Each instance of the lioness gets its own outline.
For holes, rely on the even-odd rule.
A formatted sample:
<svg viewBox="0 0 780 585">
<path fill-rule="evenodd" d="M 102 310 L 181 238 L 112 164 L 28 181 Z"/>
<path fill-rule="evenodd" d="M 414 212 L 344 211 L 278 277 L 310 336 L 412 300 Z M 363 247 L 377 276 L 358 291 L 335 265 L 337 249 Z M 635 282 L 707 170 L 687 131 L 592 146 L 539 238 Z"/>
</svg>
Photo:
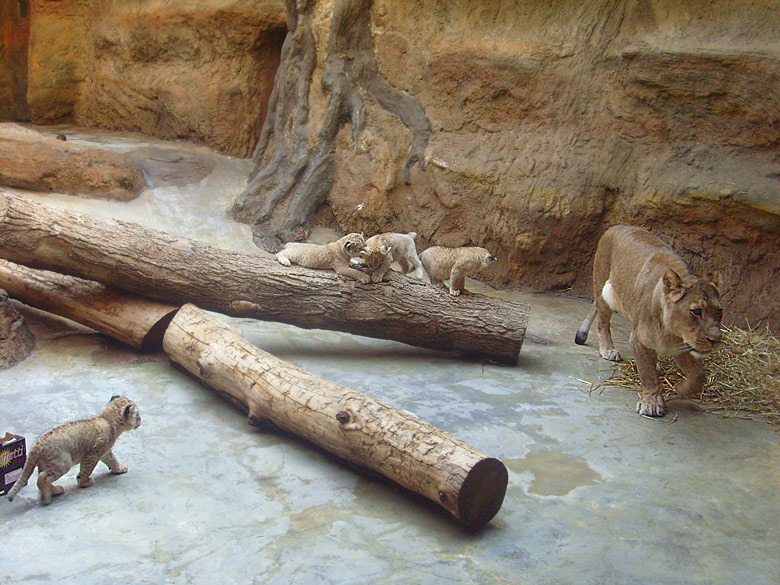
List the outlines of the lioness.
<svg viewBox="0 0 780 585">
<path fill-rule="evenodd" d="M 369 275 L 349 266 L 350 259 L 359 255 L 365 246 L 365 239 L 363 233 L 351 233 L 333 242 L 321 245 L 295 242 L 287 243 L 283 249 L 276 254 L 276 258 L 283 266 L 289 266 L 294 263 L 305 267 L 317 269 L 333 269 L 337 274 L 351 277 L 365 284 L 370 281 Z"/>
<path fill-rule="evenodd" d="M 600 355 L 605 359 L 615 361 L 622 360 L 611 338 L 610 321 L 613 309 L 631 321 L 630 345 L 635 355 L 643 392 L 635 410 L 640 414 L 660 417 L 666 413 L 656 367 L 658 355 L 672 355 L 686 376 L 678 391 L 683 397 L 701 391 L 705 377 L 700 360 L 704 354 L 712 350 L 722 337 L 720 327 L 722 312 L 719 296 L 720 281 L 717 272 L 709 272 L 700 278 L 691 273 L 684 261 L 666 244 L 646 230 L 631 226 L 615 226 L 606 231 L 599 241 L 594 259 L 593 274 L 594 305 L 577 332 L 575 342 L 581 345 L 585 343 L 593 319 L 597 316 L 597 329 Z"/>
</svg>

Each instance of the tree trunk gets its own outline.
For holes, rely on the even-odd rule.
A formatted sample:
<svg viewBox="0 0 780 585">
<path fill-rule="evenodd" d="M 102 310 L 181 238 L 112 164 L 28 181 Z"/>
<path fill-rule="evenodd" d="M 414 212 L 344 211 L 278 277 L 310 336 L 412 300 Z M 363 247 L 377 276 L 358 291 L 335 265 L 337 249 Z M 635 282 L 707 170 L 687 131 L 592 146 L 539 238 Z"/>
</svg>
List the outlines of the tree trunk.
<svg viewBox="0 0 780 585">
<path fill-rule="evenodd" d="M 41 270 L 35 270 L 0 259 L 0 287 L 6 290 L 10 296 L 26 304 L 70 319 L 117 339 L 130 346 L 143 351 L 152 351 L 160 348 L 165 329 L 178 307 L 162 304 L 116 290 L 99 283 Z"/>
<path fill-rule="evenodd" d="M 15 262 L 83 277 L 171 304 L 195 303 L 204 308 L 232 315 L 288 323 L 304 328 L 321 328 L 392 340 L 439 350 L 455 350 L 501 363 L 516 364 L 524 336 L 530 310 L 527 304 L 473 294 L 452 298 L 446 291 L 396 273 L 388 274 L 386 283 L 364 285 L 338 276 L 332 271 L 283 266 L 271 258 L 224 251 L 125 222 L 94 218 L 73 212 L 49 208 L 0 191 L 0 256 Z"/>
<path fill-rule="evenodd" d="M 213 318 L 193 305 L 181 307 L 169 326 L 164 338 L 164 349 L 170 358 L 208 385 L 225 394 L 248 410 L 250 422 L 267 420 L 280 428 L 299 436 L 346 460 L 380 473 L 399 484 L 439 504 L 463 523 L 477 527 L 488 523 L 500 509 L 506 490 L 508 477 L 506 469 L 499 460 L 487 456 L 454 437 L 406 413 L 351 389 L 318 377 L 264 352 L 245 340 L 239 331 Z"/>
<path fill-rule="evenodd" d="M 288 33 L 285 40 L 266 119 L 253 158 L 255 164 L 246 189 L 236 200 L 232 211 L 237 220 L 253 224 L 256 243 L 270 251 L 277 251 L 283 242 L 304 239 L 309 231 L 314 214 L 325 199 L 332 186 L 336 154 L 336 137 L 346 122 L 351 124 L 353 145 L 365 126 L 366 110 L 363 94 L 372 96 L 380 106 L 398 117 L 413 135 L 403 173 L 404 181 L 409 185 L 412 166 L 417 163 L 424 168 L 424 155 L 431 133 L 430 123 L 421 105 L 415 98 L 392 86 L 381 76 L 376 59 L 371 23 L 372 0 L 335 0 L 331 27 L 321 81 L 322 88 L 328 95 L 327 110 L 320 124 L 315 143 L 311 144 L 308 138 L 310 90 L 317 58 L 316 40 L 312 31 L 315 3 L 287 0 Z M 281 226 L 270 225 L 276 207 L 289 197 Z M 266 157 L 272 136 L 274 140 L 270 156 Z"/>
</svg>

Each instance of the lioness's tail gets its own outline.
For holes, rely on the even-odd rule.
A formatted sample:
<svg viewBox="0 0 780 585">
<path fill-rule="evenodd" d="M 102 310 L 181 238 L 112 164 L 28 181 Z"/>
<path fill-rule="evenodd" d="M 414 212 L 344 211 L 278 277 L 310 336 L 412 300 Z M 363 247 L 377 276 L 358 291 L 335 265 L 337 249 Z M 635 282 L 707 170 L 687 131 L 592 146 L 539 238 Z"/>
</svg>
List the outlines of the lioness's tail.
<svg viewBox="0 0 780 585">
<path fill-rule="evenodd" d="M 585 319 L 580 326 L 576 333 L 575 339 L 575 343 L 579 345 L 584 345 L 587 340 L 589 330 L 597 312 L 597 307 L 595 302 L 594 302 L 589 313 Z"/>
<path fill-rule="evenodd" d="M 8 493 L 8 498 L 9 502 L 13 500 L 18 491 L 25 487 L 33 471 L 37 464 L 38 458 L 38 451 L 33 452 L 32 449 L 26 461 L 19 478 Z"/>
</svg>

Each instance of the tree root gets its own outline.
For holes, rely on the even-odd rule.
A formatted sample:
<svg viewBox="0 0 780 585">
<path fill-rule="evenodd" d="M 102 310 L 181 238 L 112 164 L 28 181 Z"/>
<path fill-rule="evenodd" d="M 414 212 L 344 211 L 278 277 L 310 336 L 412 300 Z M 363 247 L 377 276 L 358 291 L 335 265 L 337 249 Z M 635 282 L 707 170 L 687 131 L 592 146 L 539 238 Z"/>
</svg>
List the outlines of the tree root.
<svg viewBox="0 0 780 585">
<path fill-rule="evenodd" d="M 372 95 L 383 108 L 397 116 L 412 133 L 412 142 L 403 175 L 404 182 L 409 185 L 412 166 L 417 163 L 424 169 L 424 155 L 431 133 L 430 123 L 421 105 L 415 98 L 392 86 L 379 74 L 370 24 L 372 0 L 338 0 L 335 6 L 322 78 L 322 89 L 329 93 L 328 107 L 313 148 L 307 132 L 309 93 L 316 61 L 316 48 L 311 26 L 313 3 L 287 0 L 288 33 L 283 45 L 281 58 L 269 104 L 268 113 L 253 156 L 254 164 L 247 187 L 238 197 L 232 209 L 234 218 L 253 225 L 256 244 L 270 251 L 275 252 L 287 241 L 306 239 L 314 216 L 332 187 L 336 161 L 336 137 L 346 122 L 351 123 L 353 147 L 365 125 L 366 109 L 362 92 Z M 274 212 L 281 203 L 289 198 L 280 227 L 271 226 Z M 273 138 L 272 153 L 268 153 Z"/>
</svg>

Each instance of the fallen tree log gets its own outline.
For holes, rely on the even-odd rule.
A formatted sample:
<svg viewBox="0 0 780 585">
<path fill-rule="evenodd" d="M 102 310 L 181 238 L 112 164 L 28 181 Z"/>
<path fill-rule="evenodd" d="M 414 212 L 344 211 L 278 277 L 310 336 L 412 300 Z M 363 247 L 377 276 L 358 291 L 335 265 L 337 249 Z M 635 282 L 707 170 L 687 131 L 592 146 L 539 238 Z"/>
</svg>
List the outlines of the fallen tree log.
<svg viewBox="0 0 780 585">
<path fill-rule="evenodd" d="M 84 277 L 170 304 L 194 303 L 203 308 L 235 316 L 282 322 L 305 328 L 319 328 L 393 340 L 437 350 L 455 350 L 501 363 L 516 364 L 524 337 L 530 309 L 527 304 L 474 294 L 454 298 L 443 290 L 396 273 L 389 273 L 386 282 L 366 285 L 337 276 L 334 272 L 282 266 L 272 258 L 225 251 L 125 222 L 97 218 L 40 205 L 0 190 L 0 257 L 26 265 Z"/>
<path fill-rule="evenodd" d="M 508 475 L 503 463 L 474 449 L 462 441 L 404 412 L 351 389 L 321 378 L 273 356 L 249 343 L 238 330 L 213 318 L 193 305 L 189 304 L 182 307 L 171 322 L 164 336 L 163 347 L 169 358 L 211 387 L 225 394 L 248 411 L 250 419 L 265 420 L 321 447 L 332 454 L 379 473 L 440 505 L 466 525 L 478 527 L 490 521 L 501 507 L 507 486 Z"/>
<path fill-rule="evenodd" d="M 0 185 L 36 191 L 52 191 L 95 198 L 130 200 L 138 196 L 146 185 L 143 173 L 137 164 L 127 155 L 98 148 L 76 145 L 43 135 L 39 132 L 11 123 L 0 123 Z"/>
<path fill-rule="evenodd" d="M 26 304 L 73 320 L 119 340 L 126 344 L 143 351 L 151 351 L 160 348 L 165 329 L 178 308 L 141 298 L 91 281 L 41 270 L 35 270 L 0 259 L 0 289 L 5 289 L 11 297 Z"/>
</svg>

